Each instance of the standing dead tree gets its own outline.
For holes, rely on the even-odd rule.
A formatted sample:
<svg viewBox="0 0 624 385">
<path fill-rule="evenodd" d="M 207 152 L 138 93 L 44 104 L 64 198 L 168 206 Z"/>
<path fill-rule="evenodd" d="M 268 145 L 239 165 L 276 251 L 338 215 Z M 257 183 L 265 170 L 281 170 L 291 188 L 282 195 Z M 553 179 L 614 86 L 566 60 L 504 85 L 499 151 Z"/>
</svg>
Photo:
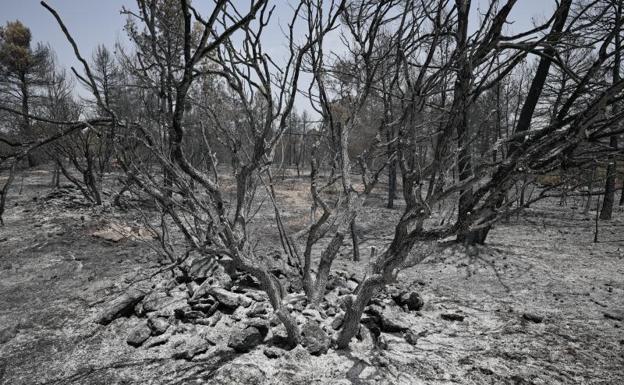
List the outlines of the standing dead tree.
<svg viewBox="0 0 624 385">
<path fill-rule="evenodd" d="M 510 149 L 503 161 L 475 166 L 471 161 L 472 140 L 467 128 L 469 105 L 485 91 L 493 87 L 530 53 L 549 58 L 561 66 L 552 46 L 565 46 L 565 41 L 561 38 L 564 27 L 577 33 L 588 25 L 582 15 L 591 9 L 591 5 L 579 7 L 573 21 L 566 26 L 566 16 L 572 2 L 562 2 L 548 22 L 531 30 L 508 36 L 504 35 L 502 29 L 515 2 L 510 0 L 498 8 L 498 2 L 492 2 L 484 20 L 476 33 L 468 39 L 467 26 L 470 1 L 458 1 L 450 14 L 439 9 L 437 21 L 448 15 L 455 18 L 446 30 L 440 22 L 433 24 L 441 37 L 449 30 L 454 31 L 456 50 L 451 62 L 455 79 L 453 103 L 447 116 L 441 139 L 436 143 L 430 163 L 408 162 L 417 152 L 408 140 L 401 140 L 398 152 L 402 171 L 403 189 L 406 208 L 396 228 L 393 240 L 372 264 L 371 269 L 348 302 L 344 325 L 337 343 L 344 348 L 357 331 L 359 319 L 368 301 L 386 284 L 392 281 L 416 243 L 423 245 L 421 250 L 416 250 L 416 262 L 427 256 L 428 250 L 425 244 L 455 233 L 462 240 L 512 212 L 508 205 L 502 205 L 502 197 L 530 170 L 534 173 L 547 172 L 558 166 L 575 164 L 579 147 L 597 141 L 600 137 L 621 132 L 609 125 L 622 118 L 616 114 L 600 119 L 605 109 L 622 95 L 622 84 L 604 85 L 593 81 L 613 52 L 607 49 L 614 35 L 612 27 L 600 36 L 593 35 L 592 40 L 598 43 L 598 55 L 584 73 L 573 74 L 578 81 L 558 111 L 556 121 L 540 130 L 527 130 L 537 101 L 527 98 L 516 125 L 523 127 L 519 148 L 515 149 L 521 136 L 517 133 L 507 138 Z M 459 192 L 459 211 L 457 221 L 452 225 L 441 227 L 432 226 L 429 220 L 434 204 Z M 415 101 L 426 104 L 426 85 L 438 77 L 440 72 L 427 70 L 429 55 L 421 54 L 415 82 L 404 79 L 405 85 L 411 85 Z M 454 164 L 458 168 L 459 180 L 429 195 L 422 195 L 423 182 L 433 171 L 442 176 Z M 414 138 L 414 124 L 420 116 L 413 113 L 426 110 L 412 107 L 403 110 L 406 118 L 399 134 L 401 138 Z M 533 85 L 539 87 L 548 73 L 548 66 L 538 66 Z M 453 153 L 447 140 L 454 131 L 457 135 L 458 141 Z M 549 194 L 544 191 L 524 204 L 527 205 Z M 543 37 L 535 35 L 551 26 L 551 31 Z M 427 46 L 432 50 L 439 49 L 440 43 L 432 44 Z M 436 36 L 436 32 L 431 32 L 428 36 Z M 600 13 L 591 17 L 602 17 Z"/>
<path fill-rule="evenodd" d="M 48 135 L 48 136 L 34 140 L 18 141 L 0 135 L 0 141 L 9 147 L 10 151 L 0 157 L 0 164 L 9 163 L 9 175 L 1 189 L 0 202 L 0 224 L 3 224 L 2 217 L 4 213 L 7 195 L 14 179 L 17 166 L 19 162 L 27 158 L 32 152 L 49 145 L 78 131 L 87 128 L 101 126 L 106 126 L 111 124 L 111 120 L 107 118 L 101 118 L 72 121 L 59 121 L 40 117 L 33 115 L 28 115 L 29 119 L 58 127 L 57 132 Z M 20 115 L 22 112 L 8 107 L 0 106 L 0 110 L 6 111 L 10 113 Z"/>
<path fill-rule="evenodd" d="M 125 121 L 106 105 L 94 84 L 95 80 L 86 61 L 82 58 L 74 41 L 56 12 L 43 3 L 55 16 L 84 66 L 84 79 L 89 85 L 99 106 L 117 122 L 134 130 L 122 142 L 134 141 L 124 150 L 135 149 L 137 156 L 125 153 L 121 162 L 130 181 L 143 192 L 149 194 L 185 237 L 188 248 L 208 256 L 232 258 L 239 269 L 248 272 L 259 280 L 278 316 L 286 327 L 290 341 L 295 345 L 300 337 L 297 325 L 284 307 L 282 286 L 255 254 L 247 224 L 254 195 L 254 185 L 270 163 L 276 146 L 287 127 L 287 118 L 293 106 L 303 60 L 313 43 L 333 28 L 344 3 L 331 3 L 328 11 L 320 2 L 301 1 L 294 9 L 289 28 L 289 55 L 279 67 L 263 50 L 261 36 L 272 15 L 272 9 L 266 0 L 252 1 L 246 10 L 237 9 L 228 1 L 217 1 L 209 15 L 205 18 L 187 1 L 163 4 L 159 1 L 139 0 L 138 4 L 139 14 L 133 15 L 152 37 L 154 29 L 173 27 L 162 25 L 157 13 L 166 5 L 174 8 L 174 13 L 182 25 L 180 32 L 160 40 L 152 39 L 150 44 L 138 47 L 137 68 L 145 70 L 141 62 L 141 49 L 148 49 L 160 54 L 170 39 L 178 39 L 182 46 L 180 61 L 168 64 L 164 55 L 152 55 L 156 68 L 172 65 L 166 72 L 166 87 L 162 87 L 162 75 L 153 77 L 149 71 L 143 71 L 143 84 L 168 103 L 168 113 L 161 114 L 160 122 L 167 145 L 162 147 L 153 130 L 137 121 Z M 225 85 L 230 98 L 235 101 L 241 114 L 236 124 L 215 114 L 210 124 L 228 147 L 233 165 L 230 176 L 234 176 L 236 195 L 231 201 L 225 197 L 220 183 L 225 175 L 209 160 L 206 170 L 195 167 L 187 157 L 185 142 L 189 97 L 197 80 L 204 76 L 216 77 Z M 164 184 L 152 174 L 140 152 L 146 153 L 163 167 L 168 182 Z M 311 33 L 298 43 L 294 29 L 300 18 L 304 18 Z"/>
</svg>

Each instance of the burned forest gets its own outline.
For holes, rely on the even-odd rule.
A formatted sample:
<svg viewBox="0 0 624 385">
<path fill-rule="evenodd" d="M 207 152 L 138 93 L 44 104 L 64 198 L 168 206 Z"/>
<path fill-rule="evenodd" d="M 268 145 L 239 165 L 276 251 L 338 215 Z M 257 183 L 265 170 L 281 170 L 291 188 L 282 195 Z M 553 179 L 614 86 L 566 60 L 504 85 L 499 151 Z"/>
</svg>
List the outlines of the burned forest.
<svg viewBox="0 0 624 385">
<path fill-rule="evenodd" d="M 0 384 L 624 384 L 624 0 L 122 0 L 108 1 L 30 0 L 0 3 L 0 83 Z"/>
</svg>

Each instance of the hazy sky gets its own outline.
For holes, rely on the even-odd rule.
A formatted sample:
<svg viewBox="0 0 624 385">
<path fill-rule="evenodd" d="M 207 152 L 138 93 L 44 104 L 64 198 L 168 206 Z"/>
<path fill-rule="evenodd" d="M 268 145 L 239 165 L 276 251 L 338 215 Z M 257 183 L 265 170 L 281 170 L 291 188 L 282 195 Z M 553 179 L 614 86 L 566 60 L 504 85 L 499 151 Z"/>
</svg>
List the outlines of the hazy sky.
<svg viewBox="0 0 624 385">
<path fill-rule="evenodd" d="M 130 0 L 48 0 L 48 4 L 57 10 L 75 39 L 83 55 L 88 58 L 97 44 L 103 44 L 112 49 L 116 41 L 123 41 L 125 36 L 123 29 L 125 18 L 119 12 L 123 5 L 134 9 L 134 1 Z M 77 62 L 71 48 L 51 14 L 41 6 L 38 0 L 0 0 L 0 24 L 4 25 L 8 21 L 19 20 L 31 29 L 34 43 L 39 41 L 50 43 L 57 56 L 59 64 L 65 67 L 76 66 Z M 513 22 L 509 27 L 513 30 L 520 30 L 532 27 L 532 19 L 544 20 L 544 15 L 550 15 L 554 8 L 554 0 L 518 0 L 510 17 Z M 276 50 L 283 42 L 280 28 L 274 28 L 267 33 L 265 47 L 269 51 Z M 275 15 L 283 26 L 290 7 L 284 6 L 289 0 L 271 0 L 277 7 Z M 487 3 L 487 0 L 473 0 L 472 15 L 473 26 L 478 21 L 477 9 Z M 212 4 L 212 0 L 194 0 L 199 9 L 202 3 Z M 250 0 L 234 0 L 248 6 Z"/>
</svg>

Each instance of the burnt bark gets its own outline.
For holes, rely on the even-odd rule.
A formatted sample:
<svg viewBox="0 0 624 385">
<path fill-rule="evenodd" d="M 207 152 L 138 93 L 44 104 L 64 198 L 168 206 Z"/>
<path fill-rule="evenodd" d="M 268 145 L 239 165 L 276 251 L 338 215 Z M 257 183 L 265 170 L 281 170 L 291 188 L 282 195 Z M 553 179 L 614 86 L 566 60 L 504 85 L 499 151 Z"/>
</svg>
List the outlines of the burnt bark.
<svg viewBox="0 0 624 385">
<path fill-rule="evenodd" d="M 457 0 L 456 4 L 458 11 L 458 25 L 456 34 L 457 44 L 457 51 L 460 52 L 459 65 L 459 69 L 455 83 L 454 95 L 453 110 L 457 115 L 457 120 L 455 124 L 457 139 L 458 157 L 457 164 L 459 179 L 460 182 L 467 180 L 472 176 L 472 162 L 469 143 L 470 141 L 470 136 L 468 124 L 468 102 L 471 73 L 467 50 L 468 28 L 468 16 L 470 8 L 470 1 L 465 1 Z M 460 190 L 459 196 L 458 217 L 459 222 L 467 222 L 470 215 L 472 198 L 472 187 L 470 186 Z M 464 232 L 460 232 L 457 237 L 458 241 L 465 242 L 471 238 L 471 235 Z"/>
<path fill-rule="evenodd" d="M 4 226 L 3 216 L 5 209 L 7 195 L 15 176 L 16 167 L 17 165 L 17 161 L 13 161 L 9 170 L 9 175 L 2 188 L 0 191 L 0 225 Z"/>
<path fill-rule="evenodd" d="M 615 154 L 610 154 L 608 158 L 608 164 L 606 172 L 605 189 L 605 193 L 599 219 L 606 220 L 611 220 L 615 196 L 615 188 L 617 168 L 617 164 Z M 618 3 L 616 11 L 617 31 L 614 38 L 615 50 L 613 69 L 613 85 L 620 81 L 620 68 L 621 60 L 620 45 L 621 13 L 622 4 Z M 611 135 L 609 144 L 615 153 L 618 148 L 618 135 Z M 616 102 L 613 109 L 614 114 L 618 114 L 618 105 Z"/>
<path fill-rule="evenodd" d="M 32 128 L 30 120 L 30 94 L 28 86 L 28 83 L 25 72 L 19 75 L 21 98 L 22 127 L 22 135 L 25 135 L 26 141 L 30 141 L 34 139 Z M 32 152 L 29 152 L 27 156 L 28 164 L 29 167 L 33 167 L 37 164 L 35 156 Z"/>
<path fill-rule="evenodd" d="M 357 261 L 356 262 L 360 261 L 360 256 L 359 243 L 358 236 L 356 230 L 356 225 L 355 220 L 352 220 L 350 226 L 350 230 L 353 249 L 353 261 Z"/>
<path fill-rule="evenodd" d="M 600 219 L 605 220 L 609 220 L 612 218 L 612 214 L 615 197 L 615 192 L 616 172 L 617 172 L 615 155 L 611 154 L 608 159 L 608 163 L 606 171 L 605 188 L 604 196 L 601 210 L 600 211 Z M 617 136 L 615 135 L 610 137 L 610 146 L 615 150 L 617 150 L 618 143 Z"/>
</svg>

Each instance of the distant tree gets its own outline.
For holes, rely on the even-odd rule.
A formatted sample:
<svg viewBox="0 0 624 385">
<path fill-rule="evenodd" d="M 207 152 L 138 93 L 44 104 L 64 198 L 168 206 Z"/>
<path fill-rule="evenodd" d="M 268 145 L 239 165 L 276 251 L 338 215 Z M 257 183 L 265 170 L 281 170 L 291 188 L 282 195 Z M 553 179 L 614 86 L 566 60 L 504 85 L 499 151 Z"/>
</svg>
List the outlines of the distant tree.
<svg viewBox="0 0 624 385">
<path fill-rule="evenodd" d="M 51 54 L 49 48 L 39 43 L 33 50 L 31 46 L 31 31 L 19 21 L 8 22 L 4 27 L 0 27 L 0 90 L 6 96 L 2 101 L 17 105 L 21 113 L 20 122 L 20 134 L 24 140 L 33 140 L 35 136 L 33 130 L 30 117 L 32 100 L 35 87 L 41 85 L 45 80 L 45 75 Z M 29 153 L 28 158 L 29 166 L 33 166 L 37 163 L 34 154 Z"/>
<path fill-rule="evenodd" d="M 108 130 L 92 127 L 88 127 L 82 130 L 77 130 L 56 141 L 50 145 L 49 153 L 57 168 L 65 177 L 69 181 L 78 188 L 86 199 L 94 204 L 98 205 L 102 203 L 101 188 L 101 181 L 102 175 L 97 166 L 98 160 L 103 157 L 102 142 L 106 140 Z M 45 98 L 46 114 L 57 121 L 70 121 L 77 120 L 82 112 L 81 106 L 76 103 L 72 96 L 73 83 L 66 78 L 65 71 L 51 73 L 49 83 L 46 88 Z M 72 168 L 80 175 L 79 179 Z M 54 124 L 49 128 L 54 130 Z"/>
<path fill-rule="evenodd" d="M 105 105 L 114 110 L 120 110 L 122 99 L 121 93 L 122 89 L 122 77 L 121 70 L 114 57 L 105 45 L 99 45 L 95 50 L 92 56 L 92 61 L 93 75 L 96 85 L 100 90 Z M 97 148 L 98 158 L 98 170 L 100 179 L 104 172 L 110 169 L 110 165 L 114 150 L 114 141 L 117 133 L 114 125 L 99 139 Z M 99 116 L 105 113 L 101 108 L 96 107 Z"/>
</svg>

